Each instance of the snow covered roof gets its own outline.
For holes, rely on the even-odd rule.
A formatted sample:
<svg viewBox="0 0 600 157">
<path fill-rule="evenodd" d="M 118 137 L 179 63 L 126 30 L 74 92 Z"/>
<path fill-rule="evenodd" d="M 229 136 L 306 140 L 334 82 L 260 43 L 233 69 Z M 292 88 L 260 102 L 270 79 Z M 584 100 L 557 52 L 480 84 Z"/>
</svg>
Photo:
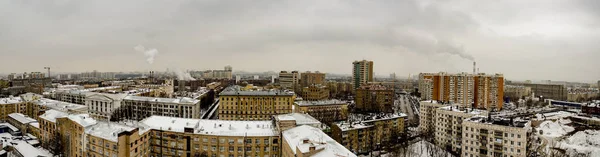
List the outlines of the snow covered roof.
<svg viewBox="0 0 600 157">
<path fill-rule="evenodd" d="M 120 124 L 116 123 L 106 122 L 98 122 L 94 125 L 91 125 L 91 126 L 85 129 L 86 135 L 87 134 L 115 142 L 118 142 L 118 135 L 123 132 L 130 132 L 136 129 L 135 127 Z"/>
<path fill-rule="evenodd" d="M 19 131 L 19 129 L 9 123 L 0 123 L 0 126 L 5 126 L 9 128 L 13 131 Z"/>
<path fill-rule="evenodd" d="M 476 116 L 463 120 L 466 122 L 470 122 L 486 124 L 491 125 L 497 125 L 510 127 L 525 128 L 529 128 L 531 124 L 530 121 L 526 120 L 516 119 L 509 120 L 511 119 L 498 118 L 494 118 L 488 119 L 488 117 L 482 116 Z"/>
<path fill-rule="evenodd" d="M 296 125 L 320 125 L 321 123 L 320 121 L 311 116 L 307 114 L 297 113 L 290 113 L 288 114 L 277 115 L 274 117 L 278 120 L 291 120 L 296 121 Z"/>
<path fill-rule="evenodd" d="M 86 127 L 97 124 L 97 121 L 89 116 L 89 114 L 78 114 L 76 115 L 69 115 L 67 116 L 68 118 L 76 123 L 80 124 L 81 126 L 85 128 Z"/>
<path fill-rule="evenodd" d="M 440 107 L 439 109 L 447 111 L 459 112 L 464 113 L 475 115 L 479 115 L 487 113 L 487 111 L 477 109 L 469 108 L 460 107 L 456 105 L 451 105 L 453 106 L 448 106 Z"/>
<path fill-rule="evenodd" d="M 50 110 L 45 111 L 45 113 L 39 116 L 41 118 L 47 120 L 51 122 L 56 123 L 56 119 L 58 118 L 65 117 L 69 115 L 68 113 L 52 109 Z"/>
<path fill-rule="evenodd" d="M 570 156 L 574 156 L 582 154 L 587 154 L 593 156 L 597 156 L 600 151 L 600 131 L 596 130 L 586 130 L 584 131 L 580 131 L 556 143 L 555 146 L 566 150 L 566 154 Z"/>
<path fill-rule="evenodd" d="M 341 122 L 336 122 L 335 125 L 337 125 L 342 131 L 346 131 L 353 130 L 362 129 L 366 128 L 373 127 L 373 125 L 362 122 L 351 122 L 339 121 Z"/>
<path fill-rule="evenodd" d="M 48 107 L 48 108 L 58 110 L 64 111 L 75 110 L 87 110 L 87 106 L 71 103 L 54 100 L 45 98 L 41 98 L 43 99 L 40 99 L 32 101 L 35 104 Z"/>
<path fill-rule="evenodd" d="M 575 131 L 575 128 L 567 125 L 571 123 L 571 121 L 567 119 L 560 119 L 555 122 L 550 120 L 549 120 L 542 122 L 537 128 L 537 129 L 542 131 L 542 136 L 553 138 L 560 137 L 565 135 L 573 131 Z"/>
<path fill-rule="evenodd" d="M 28 124 L 31 125 L 31 126 L 36 128 L 40 128 L 39 123 L 40 122 L 32 122 Z"/>
<path fill-rule="evenodd" d="M 244 90 L 240 89 L 243 87 L 236 85 L 225 88 L 219 95 L 222 96 L 237 96 L 241 95 L 254 96 L 280 96 L 293 96 L 294 94 L 293 92 L 284 90 Z"/>
<path fill-rule="evenodd" d="M 175 98 L 161 98 L 151 97 L 133 96 L 127 96 L 122 100 L 140 101 L 159 102 L 166 103 L 185 104 L 196 104 L 200 102 L 200 100 L 185 97 Z"/>
<path fill-rule="evenodd" d="M 228 136 L 278 136 L 278 131 L 276 130 L 272 121 L 236 121 L 214 120 L 192 119 L 170 117 L 158 116 L 152 116 L 145 119 L 140 122 L 148 126 L 153 129 L 160 130 L 167 130 L 177 132 L 185 132 L 185 129 L 193 129 L 192 133 L 197 134 L 209 135 Z"/>
<path fill-rule="evenodd" d="M 6 98 L 0 98 L 0 104 L 12 104 L 24 102 L 23 101 L 20 97 L 11 97 L 13 96 Z"/>
<path fill-rule="evenodd" d="M 4 139 L 2 141 L 6 140 L 5 141 L 7 142 L 2 142 L 2 147 L 7 147 L 9 146 L 14 148 L 14 151 L 16 151 L 20 154 L 26 157 L 52 157 L 53 155 L 47 150 L 40 148 L 33 147 L 32 144 L 39 143 L 37 140 L 29 140 L 14 138 L 13 137 L 10 133 L 1 133 L 0 135 L 0 139 Z"/>
<path fill-rule="evenodd" d="M 331 99 L 329 100 L 311 101 L 297 101 L 294 103 L 300 106 L 312 106 L 329 105 L 346 105 L 349 103 L 335 99 Z"/>
<path fill-rule="evenodd" d="M 31 118 L 24 115 L 20 113 L 10 113 L 12 114 L 7 115 L 11 118 L 16 120 L 17 121 L 22 124 L 25 124 L 33 122 L 37 122 L 37 120 Z"/>
<path fill-rule="evenodd" d="M 314 147 L 318 152 L 310 156 L 315 157 L 355 157 L 357 156 L 327 135 L 322 131 L 320 129 L 305 125 L 303 125 L 284 131 L 283 131 L 282 135 L 284 139 L 289 145 L 294 154 L 302 153 L 306 153 L 310 152 L 310 148 Z M 296 152 L 297 148 L 301 152 Z"/>
</svg>

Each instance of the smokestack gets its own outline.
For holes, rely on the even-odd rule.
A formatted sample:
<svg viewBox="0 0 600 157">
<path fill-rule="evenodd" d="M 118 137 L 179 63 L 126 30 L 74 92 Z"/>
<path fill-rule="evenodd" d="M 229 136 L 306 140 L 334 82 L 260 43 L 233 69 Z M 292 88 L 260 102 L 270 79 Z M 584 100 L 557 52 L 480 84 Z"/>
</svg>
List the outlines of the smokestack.
<svg viewBox="0 0 600 157">
<path fill-rule="evenodd" d="M 477 74 L 476 71 L 476 62 L 473 62 L 473 73 L 474 75 Z"/>
</svg>

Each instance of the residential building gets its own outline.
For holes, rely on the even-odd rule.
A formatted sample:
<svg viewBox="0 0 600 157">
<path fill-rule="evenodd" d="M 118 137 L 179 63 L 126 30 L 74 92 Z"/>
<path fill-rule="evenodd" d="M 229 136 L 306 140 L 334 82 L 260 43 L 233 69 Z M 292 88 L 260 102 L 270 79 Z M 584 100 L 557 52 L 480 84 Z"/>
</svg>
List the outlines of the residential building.
<svg viewBox="0 0 600 157">
<path fill-rule="evenodd" d="M 335 122 L 332 126 L 332 138 L 334 139 L 356 154 L 367 153 L 371 152 L 378 144 L 383 144 L 391 141 L 398 137 L 405 132 L 405 120 L 407 116 L 401 113 L 399 114 L 379 114 L 361 115 L 359 114 L 350 116 L 348 121 Z"/>
<path fill-rule="evenodd" d="M 329 90 L 326 86 L 318 84 L 313 84 L 302 88 L 301 96 L 303 99 L 304 100 L 312 101 L 323 100 L 329 99 L 329 94 L 330 94 Z"/>
<path fill-rule="evenodd" d="M 273 116 L 274 123 L 276 124 L 276 128 L 280 131 L 284 131 L 298 126 L 307 125 L 318 128 L 322 128 L 323 124 L 318 120 L 311 116 L 307 114 L 297 113 L 291 113 L 287 114 L 277 115 Z"/>
<path fill-rule="evenodd" d="M 300 75 L 298 72 L 299 71 L 293 71 L 289 72 L 285 71 L 281 71 L 279 74 L 279 83 L 281 88 L 286 89 L 290 89 L 296 91 L 296 89 L 299 85 L 299 81 Z"/>
<path fill-rule="evenodd" d="M 39 122 L 39 116 L 45 113 L 44 112 L 44 111 L 51 110 L 56 110 L 67 113 L 72 114 L 83 114 L 88 113 L 88 107 L 83 105 L 76 104 L 65 102 L 49 99 L 44 98 L 40 98 L 40 99 L 29 101 L 27 108 L 27 112 L 25 112 L 26 115 L 30 117 L 35 117 Z"/>
<path fill-rule="evenodd" d="M 185 97 L 175 98 L 161 98 L 149 97 L 131 96 L 127 96 L 123 98 L 121 106 L 123 112 L 116 111 L 119 113 L 110 116 L 116 116 L 121 117 L 124 119 L 137 120 L 141 120 L 153 115 L 162 116 L 176 117 L 183 118 L 200 118 L 201 114 L 200 104 L 200 100 Z"/>
<path fill-rule="evenodd" d="M 365 84 L 356 90 L 355 100 L 356 104 L 356 110 L 360 112 L 387 112 L 385 113 L 393 112 L 394 98 L 394 93 L 393 89 L 386 88 L 385 86 L 378 84 Z"/>
<path fill-rule="evenodd" d="M 34 126 L 38 126 L 39 129 L 39 125 L 38 121 L 32 118 L 28 117 L 23 114 L 19 113 L 12 113 L 8 115 L 8 117 L 7 122 L 12 125 L 19 129 L 23 134 L 32 132 L 30 131 L 33 130 L 37 130 L 34 128 L 30 128 L 30 124 L 35 123 L 37 123 L 32 125 Z"/>
<path fill-rule="evenodd" d="M 529 121 L 506 119 L 493 119 L 483 116 L 478 116 L 467 119 L 464 119 L 462 127 L 463 132 L 463 136 L 461 144 L 462 150 L 461 157 L 480 156 L 503 156 L 522 157 L 526 157 L 528 152 L 527 143 L 528 136 L 531 131 L 530 123 Z"/>
<path fill-rule="evenodd" d="M 319 71 L 313 72 L 308 71 L 306 72 L 301 74 L 301 76 L 300 83 L 301 87 L 308 87 L 308 86 L 317 84 L 320 85 L 325 85 L 325 73 L 320 73 Z"/>
<path fill-rule="evenodd" d="M 58 132 L 58 128 L 56 119 L 59 118 L 68 116 L 70 114 L 57 110 L 51 109 L 49 110 L 44 112 L 43 114 L 39 116 L 38 121 L 40 125 L 40 136 L 38 136 L 43 147 L 47 148 L 51 140 L 56 140 L 57 138 Z"/>
<path fill-rule="evenodd" d="M 284 157 L 356 157 L 356 155 L 351 152 L 343 146 L 334 140 L 318 128 L 313 127 L 304 125 L 305 126 L 299 126 L 282 132 L 282 151 L 281 156 Z"/>
<path fill-rule="evenodd" d="M 455 153 L 457 154 L 461 154 L 461 149 L 462 139 L 463 135 L 462 124 L 464 120 L 476 116 L 487 116 L 487 112 L 485 111 L 469 108 L 462 107 L 462 105 L 456 104 L 452 104 L 454 105 L 441 107 L 437 108 L 434 117 L 435 128 L 434 137 L 435 144 L 440 147 Z"/>
<path fill-rule="evenodd" d="M 506 85 L 505 84 L 504 93 L 505 96 L 510 98 L 521 99 L 521 98 L 531 96 L 533 93 L 531 87 L 522 86 Z"/>
<path fill-rule="evenodd" d="M 361 60 L 363 61 L 354 61 L 353 64 L 353 73 L 352 71 L 353 79 L 353 85 L 354 89 L 356 89 L 362 86 L 362 85 L 373 81 L 373 61 Z"/>
<path fill-rule="evenodd" d="M 491 110 L 500 110 L 502 109 L 504 93 L 504 78 L 502 74 L 488 75 L 484 73 L 474 74 L 463 73 L 455 74 L 449 74 L 442 72 L 438 73 L 421 73 L 419 76 L 419 90 L 421 93 L 422 100 L 432 100 L 462 104 L 466 106 L 473 106 L 477 108 Z"/>
<path fill-rule="evenodd" d="M 420 119 L 419 127 L 419 131 L 423 134 L 429 135 L 433 137 L 435 130 L 435 118 L 436 112 L 439 107 L 447 106 L 449 104 L 444 104 L 440 102 L 439 102 L 431 100 L 427 101 L 422 101 L 418 104 L 420 104 L 419 111 L 419 121 Z"/>
<path fill-rule="evenodd" d="M 87 94 L 85 101 L 85 106 L 87 106 L 89 110 L 89 113 L 94 117 L 98 119 L 110 119 L 110 117 L 114 111 L 116 109 L 120 107 L 124 98 L 128 95 L 124 94 L 117 94 L 97 93 L 93 93 L 88 95 Z"/>
<path fill-rule="evenodd" d="M 329 99 L 331 100 L 309 101 L 296 101 L 294 105 L 296 106 L 294 108 L 296 113 L 303 113 L 308 114 L 322 122 L 326 123 L 346 120 L 348 116 L 348 103 L 335 99 Z"/>
<path fill-rule="evenodd" d="M 245 90 L 241 87 L 236 85 L 235 86 L 231 86 L 223 90 L 219 95 L 220 103 L 219 101 L 218 115 L 220 120 L 269 120 L 274 115 L 292 113 L 292 106 L 296 97 L 293 92 L 281 90 Z"/>
<path fill-rule="evenodd" d="M 5 121 L 8 119 L 8 115 L 12 113 L 26 113 L 27 109 L 27 102 L 25 101 L 20 97 L 11 97 L 13 96 L 6 98 L 0 98 L 0 121 Z"/>
<path fill-rule="evenodd" d="M 551 99 L 565 101 L 568 99 L 568 92 L 564 85 L 546 84 L 512 84 L 515 85 L 520 85 L 528 87 L 530 87 L 534 94 L 535 94 L 536 98 L 537 96 L 542 97 L 545 99 Z"/>
</svg>

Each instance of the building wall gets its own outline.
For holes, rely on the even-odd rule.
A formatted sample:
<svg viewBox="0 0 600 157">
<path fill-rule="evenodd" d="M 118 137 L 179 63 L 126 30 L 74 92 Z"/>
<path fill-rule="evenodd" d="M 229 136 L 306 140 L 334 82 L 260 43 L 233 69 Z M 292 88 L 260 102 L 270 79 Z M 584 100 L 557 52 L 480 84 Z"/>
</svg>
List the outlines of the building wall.
<svg viewBox="0 0 600 157">
<path fill-rule="evenodd" d="M 373 61 L 369 61 L 364 60 L 360 61 L 357 61 L 353 62 L 353 85 L 354 89 L 360 88 L 359 87 L 363 84 L 374 81 L 373 80 Z"/>
<path fill-rule="evenodd" d="M 445 149 L 450 150 L 458 154 L 462 153 L 460 145 L 462 141 L 462 124 L 463 120 L 477 115 L 478 114 L 472 114 L 461 111 L 459 112 L 446 110 L 441 108 L 437 108 L 434 118 L 435 120 L 435 135 L 434 133 L 435 140 L 435 144 L 440 147 Z M 484 115 L 484 113 L 482 113 L 478 115 Z"/>
<path fill-rule="evenodd" d="M 435 102 L 431 102 L 423 101 L 421 102 L 420 103 L 420 107 L 419 118 L 420 116 L 419 130 L 424 134 L 433 134 L 435 131 L 435 117 L 434 117 L 436 114 L 437 108 L 444 106 L 445 105 Z"/>
<path fill-rule="evenodd" d="M 73 157 L 78 156 L 86 156 L 86 141 L 85 134 L 83 126 L 79 125 L 79 124 L 72 121 L 66 117 L 64 118 L 57 118 L 57 127 L 60 138 L 65 143 L 63 143 L 65 150 L 65 155 Z"/>
<path fill-rule="evenodd" d="M 356 90 L 355 100 L 356 104 L 356 108 L 358 111 L 371 112 L 393 112 L 394 95 L 394 91 L 390 89 L 384 88 L 386 87 L 375 85 L 370 86 L 364 86 Z"/>
<path fill-rule="evenodd" d="M 329 90 L 326 86 L 316 85 L 311 85 L 307 87 L 304 87 L 302 90 L 301 96 L 303 99 L 304 100 L 312 101 L 323 100 L 329 99 Z"/>
<path fill-rule="evenodd" d="M 201 115 L 200 112 L 200 102 L 192 104 L 184 103 L 173 103 L 157 101 L 140 101 L 136 100 L 124 99 L 122 102 L 122 107 L 126 108 L 131 111 L 124 114 L 130 114 L 124 117 L 129 117 L 134 120 L 141 120 L 148 117 L 153 115 L 183 118 L 192 118 L 199 119 Z"/>
<path fill-rule="evenodd" d="M 317 84 L 320 85 L 325 85 L 325 73 L 319 73 L 318 71 L 314 73 L 310 72 L 308 72 L 302 73 L 301 76 L 300 83 L 301 87 L 308 87 L 308 86 Z"/>
<path fill-rule="evenodd" d="M 295 104 L 295 112 L 300 113 L 304 113 L 308 114 L 323 123 L 339 121 L 346 120 L 348 117 L 348 104 L 342 104 L 320 105 L 316 105 L 300 106 L 297 104 Z"/>
<path fill-rule="evenodd" d="M 449 74 L 442 72 L 438 73 L 421 73 L 419 76 L 419 90 L 422 96 L 421 100 L 433 100 L 456 103 L 462 104 L 466 106 L 471 106 L 472 103 L 477 108 L 490 110 L 493 109 L 500 110 L 502 109 L 504 92 L 504 78 L 502 74 L 488 75 L 481 73 L 476 75 L 465 73 L 453 74 Z"/>
<path fill-rule="evenodd" d="M 25 102 L 19 102 L 21 103 L 6 104 L 0 105 L 0 121 L 7 121 L 8 119 L 8 115 L 12 113 L 19 113 L 26 114 L 27 108 L 27 103 Z"/>
<path fill-rule="evenodd" d="M 390 119 L 374 120 L 369 122 L 365 122 L 366 127 L 357 128 L 353 129 L 342 130 L 338 124 L 332 125 L 332 133 L 331 137 L 339 143 L 344 146 L 349 150 L 355 153 L 367 153 L 372 151 L 378 143 L 381 144 L 389 141 L 390 139 L 399 137 L 405 130 L 404 125 L 405 117 L 399 117 L 397 118 Z"/>
<path fill-rule="evenodd" d="M 542 84 L 521 84 L 524 86 L 531 87 L 532 91 L 534 92 L 535 96 L 542 96 L 547 99 L 551 99 L 565 101 L 567 100 L 567 89 L 562 85 Z"/>
<path fill-rule="evenodd" d="M 279 79 L 280 87 L 286 89 L 293 89 L 295 92 L 295 88 L 299 85 L 299 80 L 300 74 L 296 71 L 289 72 L 285 71 L 281 71 L 279 74 Z"/>
<path fill-rule="evenodd" d="M 507 126 L 486 124 L 474 122 L 466 121 L 463 124 L 462 152 L 461 156 L 465 157 L 473 155 L 474 156 L 480 156 L 480 154 L 487 154 L 487 156 L 502 156 L 525 157 L 527 154 L 527 130 L 523 128 L 511 127 Z"/>
<path fill-rule="evenodd" d="M 270 120 L 272 115 L 284 114 L 292 112 L 292 106 L 295 99 L 295 95 L 235 95 L 231 96 L 227 95 L 220 95 L 220 102 L 218 110 L 219 119 L 224 120 Z"/>
</svg>

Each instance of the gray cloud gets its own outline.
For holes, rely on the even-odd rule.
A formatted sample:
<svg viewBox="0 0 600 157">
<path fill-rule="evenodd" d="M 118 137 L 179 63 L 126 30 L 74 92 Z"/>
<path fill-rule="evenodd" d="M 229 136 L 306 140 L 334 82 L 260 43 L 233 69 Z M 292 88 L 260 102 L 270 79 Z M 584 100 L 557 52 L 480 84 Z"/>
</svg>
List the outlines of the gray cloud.
<svg viewBox="0 0 600 157">
<path fill-rule="evenodd" d="M 368 59 L 376 61 L 376 73 L 383 75 L 394 72 L 405 75 L 409 73 L 447 71 L 451 72 L 470 71 L 471 61 L 477 59 L 482 69 L 490 73 L 504 73 L 508 78 L 521 79 L 556 79 L 589 81 L 599 77 L 600 73 L 584 73 L 599 65 L 588 58 L 597 56 L 598 45 L 587 42 L 599 40 L 597 1 L 561 1 L 554 3 L 546 3 L 536 0 L 527 3 L 540 4 L 532 10 L 520 1 L 418 1 L 414 0 L 380 1 L 348 0 L 302 1 L 283 0 L 279 1 L 227 1 L 203 0 L 159 1 L 155 0 L 135 1 L 76 1 L 72 0 L 52 1 L 9 0 L 0 2 L 0 55 L 13 59 L 0 63 L 0 73 L 28 71 L 37 71 L 44 66 L 54 66 L 57 71 L 104 71 L 163 70 L 167 67 L 178 67 L 186 69 L 215 69 L 227 64 L 246 71 L 313 70 L 334 73 L 350 73 L 350 64 L 353 60 Z M 147 45 L 160 50 L 160 56 L 155 58 L 152 65 L 145 64 L 139 54 L 131 53 L 131 45 Z M 9 65 L 18 64 L 24 60 L 30 60 L 29 64 L 16 67 Z M 552 67 L 552 70 L 540 71 L 543 66 Z M 581 69 L 582 73 L 570 69 Z"/>
</svg>

